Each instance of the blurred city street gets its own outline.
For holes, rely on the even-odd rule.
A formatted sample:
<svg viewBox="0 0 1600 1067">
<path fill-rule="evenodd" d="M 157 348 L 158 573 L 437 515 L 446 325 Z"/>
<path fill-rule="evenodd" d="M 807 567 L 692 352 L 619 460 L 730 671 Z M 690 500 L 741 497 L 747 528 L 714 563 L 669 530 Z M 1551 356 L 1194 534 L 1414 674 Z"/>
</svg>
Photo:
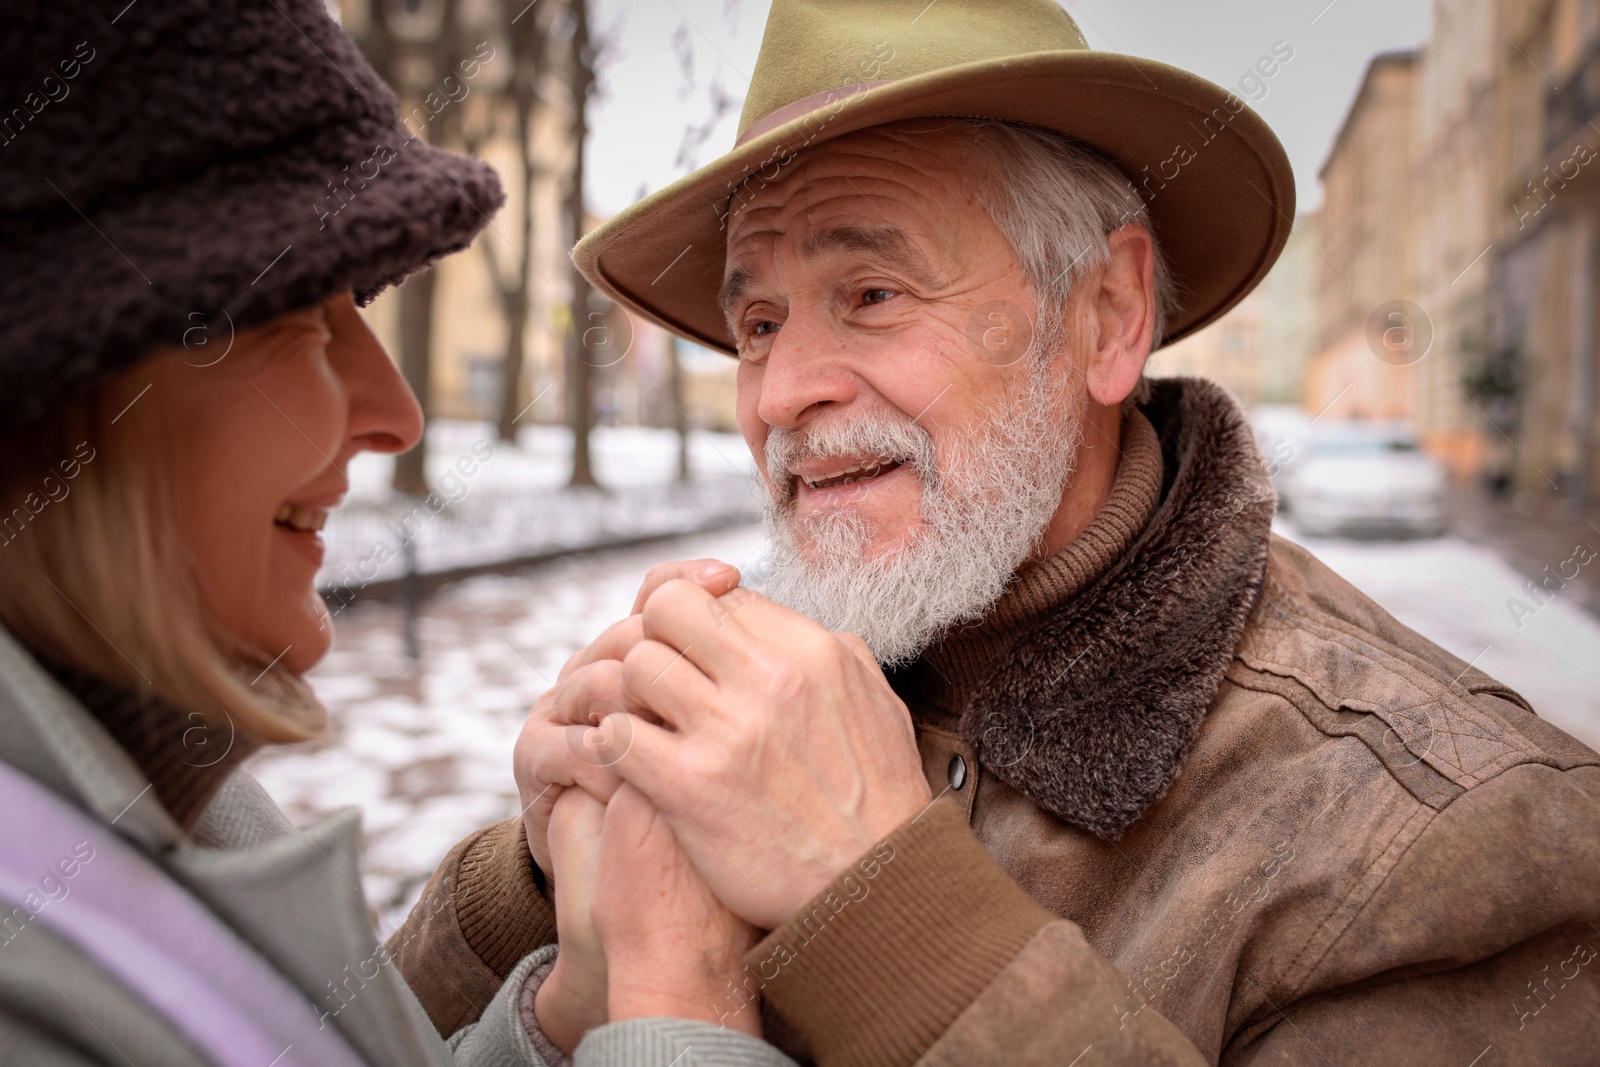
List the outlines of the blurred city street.
<svg viewBox="0 0 1600 1067">
<path fill-rule="evenodd" d="M 258 756 L 251 767 L 292 818 L 303 825 L 352 804 L 364 812 L 366 888 L 385 935 L 399 923 L 448 847 L 477 826 L 515 814 L 519 807 L 510 771 L 510 752 L 525 715 L 571 654 L 628 611 L 647 568 L 663 560 L 713 556 L 748 568 L 762 551 L 759 530 L 748 526 L 569 558 L 518 574 L 481 576 L 449 584 L 424 604 L 418 626 L 421 659 L 413 664 L 403 650 L 401 610 L 393 604 L 359 603 L 340 616 L 337 647 L 311 677 L 333 716 L 333 730 L 326 741 Z M 1549 720 L 1593 746 L 1600 745 L 1600 621 L 1559 595 L 1519 624 L 1506 602 L 1523 594 L 1525 578 L 1493 551 L 1454 537 L 1402 541 L 1303 540 L 1308 547 L 1405 623 L 1519 691 Z M 1298 540 L 1292 525 L 1282 522 L 1279 532 Z"/>
</svg>

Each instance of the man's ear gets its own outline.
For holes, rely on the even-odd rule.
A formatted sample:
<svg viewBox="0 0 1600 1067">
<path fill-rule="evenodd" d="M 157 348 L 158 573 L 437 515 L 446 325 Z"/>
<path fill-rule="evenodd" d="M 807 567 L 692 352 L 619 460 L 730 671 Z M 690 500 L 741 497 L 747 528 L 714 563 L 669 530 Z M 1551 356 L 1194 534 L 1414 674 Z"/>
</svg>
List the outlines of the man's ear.
<svg viewBox="0 0 1600 1067">
<path fill-rule="evenodd" d="M 1149 233 L 1142 225 L 1129 223 L 1108 234 L 1109 260 L 1083 280 L 1089 287 L 1084 313 L 1089 327 L 1085 369 L 1088 392 L 1095 402 L 1109 407 L 1118 405 L 1132 392 L 1141 375 L 1152 344 L 1155 315 L 1154 247 Z"/>
</svg>

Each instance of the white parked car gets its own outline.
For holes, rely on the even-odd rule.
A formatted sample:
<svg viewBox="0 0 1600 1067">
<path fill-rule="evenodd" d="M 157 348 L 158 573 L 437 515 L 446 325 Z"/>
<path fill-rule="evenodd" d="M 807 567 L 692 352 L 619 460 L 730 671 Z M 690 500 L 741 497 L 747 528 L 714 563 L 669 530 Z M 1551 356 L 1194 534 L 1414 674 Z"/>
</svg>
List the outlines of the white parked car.
<svg viewBox="0 0 1600 1067">
<path fill-rule="evenodd" d="M 1251 410 L 1250 422 L 1274 489 L 1279 499 L 1279 510 L 1287 512 L 1291 507 L 1285 490 L 1297 460 L 1303 457 L 1308 439 L 1313 429 L 1311 418 L 1304 410 L 1296 406 L 1262 404 Z"/>
<path fill-rule="evenodd" d="M 1440 462 L 1422 451 L 1413 432 L 1402 423 L 1344 422 L 1317 427 L 1286 485 L 1293 521 L 1301 533 L 1311 536 L 1345 533 L 1397 533 L 1439 535 L 1448 528 L 1448 473 Z"/>
</svg>

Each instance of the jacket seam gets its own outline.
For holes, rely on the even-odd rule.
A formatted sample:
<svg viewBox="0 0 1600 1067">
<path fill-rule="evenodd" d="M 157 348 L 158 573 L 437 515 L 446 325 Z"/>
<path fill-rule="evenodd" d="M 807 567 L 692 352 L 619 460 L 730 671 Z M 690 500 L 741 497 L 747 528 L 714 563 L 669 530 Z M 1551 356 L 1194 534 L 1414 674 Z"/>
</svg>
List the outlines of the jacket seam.
<svg viewBox="0 0 1600 1067">
<path fill-rule="evenodd" d="M 1438 690 L 1429 694 L 1436 697 L 1448 694 L 1462 699 L 1471 697 L 1471 691 L 1460 684 L 1460 677 L 1446 681 L 1437 666 L 1399 647 L 1383 648 L 1373 640 L 1373 635 L 1324 610 L 1314 608 L 1292 594 L 1269 571 L 1266 581 L 1281 599 L 1281 603 L 1273 600 L 1272 605 L 1295 620 L 1293 627 L 1311 636 L 1331 641 L 1356 654 L 1383 672 L 1400 680 L 1411 681 L 1397 666 L 1426 678 Z M 1272 645 L 1275 649 L 1282 639 Z M 1239 653 L 1236 645 L 1235 656 Z"/>
<path fill-rule="evenodd" d="M 1246 691 L 1280 697 L 1296 709 L 1311 727 L 1324 737 L 1336 739 L 1351 735 L 1331 734 L 1313 720 L 1297 702 L 1268 687 L 1258 687 L 1247 684 L 1249 678 L 1270 678 L 1289 684 L 1306 693 L 1308 698 L 1330 713 L 1346 710 L 1355 714 L 1370 715 L 1375 714 L 1359 709 L 1345 709 L 1330 707 L 1299 679 L 1254 667 L 1236 655 L 1232 662 L 1238 666 L 1225 672 L 1224 681 Z M 1506 772 L 1527 766 L 1545 766 L 1564 774 L 1583 766 L 1600 766 L 1600 759 L 1574 763 L 1567 767 L 1552 761 L 1555 757 L 1536 745 L 1530 749 L 1508 745 L 1522 757 L 1503 766 L 1486 777 L 1474 776 L 1473 784 L 1464 784 L 1428 765 L 1438 775 L 1459 791 L 1455 795 L 1446 797 L 1435 811 L 1442 811 L 1468 792 L 1494 781 Z M 1374 755 L 1373 759 L 1382 766 L 1389 778 L 1410 792 L 1405 784 L 1383 760 Z"/>
<path fill-rule="evenodd" d="M 1328 641 L 1361 658 L 1390 677 L 1419 688 L 1429 700 L 1443 702 L 1448 698 L 1493 721 L 1502 735 L 1499 742 L 1504 751 L 1475 770 L 1467 768 L 1456 760 L 1459 777 L 1469 777 L 1479 784 L 1496 776 L 1508 767 L 1497 768 L 1488 778 L 1479 778 L 1479 772 L 1513 754 L 1521 758 L 1515 763 L 1544 762 L 1537 757 L 1549 755 L 1509 724 L 1502 722 L 1491 712 L 1478 707 L 1471 692 L 1454 681 L 1443 682 L 1433 666 L 1400 650 L 1395 654 L 1378 647 L 1360 633 L 1349 633 L 1320 617 L 1315 617 L 1285 592 L 1278 581 L 1268 578 L 1286 603 L 1269 600 L 1273 607 L 1296 620 L 1292 627 L 1315 639 Z M 1233 658 L 1253 672 L 1286 678 L 1306 688 L 1323 707 L 1338 710 L 1324 701 L 1297 676 L 1254 667 L 1242 660 L 1249 651 L 1242 642 L 1234 647 Z M 1455 775 L 1439 773 L 1461 789 L 1471 788 Z M 1396 667 L 1403 666 L 1429 682 L 1425 686 Z M 1283 639 L 1281 635 L 1271 646 L 1274 652 Z M 1417 753 L 1419 759 L 1426 759 L 1428 752 Z M 1453 736 L 1453 730 L 1435 730 Z M 1371 714 L 1360 708 L 1350 708 L 1355 711 Z"/>
<path fill-rule="evenodd" d="M 1425 834 L 1440 812 L 1413 798 L 1415 809 L 1397 828 L 1376 860 L 1365 869 L 1369 871 L 1383 861 L 1394 847 L 1394 843 L 1420 816 L 1426 820 L 1425 824 L 1395 857 L 1389 869 L 1366 894 L 1366 898 L 1351 916 L 1345 926 L 1310 964 L 1304 979 L 1286 993 L 1286 1000 L 1297 999 L 1330 952 L 1343 941 L 1350 929 L 1370 905 L 1371 901 L 1399 868 L 1405 856 Z M 1355 897 L 1357 890 L 1353 889 L 1343 896 L 1318 925 L 1289 966 L 1284 971 L 1285 976 L 1291 974 L 1300 963 L 1310 946 L 1344 906 Z"/>
<path fill-rule="evenodd" d="M 1333 952 L 1348 935 L 1350 930 L 1370 907 L 1372 901 L 1400 868 L 1407 854 L 1421 842 L 1443 811 L 1442 809 L 1433 812 L 1427 823 L 1405 847 L 1396 858 L 1391 870 L 1376 884 L 1357 912 L 1352 916 L 1349 924 L 1318 958 L 1304 982 L 1290 995 L 1295 995 L 1302 989 L 1329 954 Z M 1534 766 L 1544 766 L 1534 762 Z M 1525 766 L 1529 764 L 1520 764 L 1516 766 Z M 1557 769 L 1559 773 L 1565 773 Z"/>
<path fill-rule="evenodd" d="M 1454 799 L 1437 809 L 1417 798 L 1383 761 L 1373 754 L 1371 759 L 1382 767 L 1384 773 L 1411 801 L 1414 810 L 1404 817 L 1377 857 L 1363 869 L 1363 874 L 1383 862 L 1399 837 L 1422 816 L 1428 822 L 1394 858 L 1392 866 L 1366 894 L 1366 898 L 1350 917 L 1348 924 L 1310 963 L 1305 978 L 1285 990 L 1279 1001 L 1286 1007 L 1300 996 L 1322 962 L 1343 940 L 1370 903 L 1403 862 L 1405 856 L 1425 834 L 1432 822 Z M 1278 972 L 1275 984 L 1284 982 L 1296 971 L 1319 936 L 1359 892 L 1359 877 L 1357 886 L 1334 901 L 1316 927 L 1306 938 L 1292 960 Z M 1335 737 L 1320 728 L 1295 701 L 1271 690 L 1253 689 L 1236 678 L 1227 678 L 1227 682 L 1252 692 L 1263 692 L 1287 701 L 1322 737 Z M 1305 691 L 1308 696 L 1325 708 L 1320 699 L 1297 679 L 1289 678 L 1283 680 Z M 1280 677 L 1240 662 L 1241 669 L 1253 676 Z M 1461 787 L 1464 794 L 1469 787 Z"/>
<path fill-rule="evenodd" d="M 1341 734 L 1331 733 L 1315 721 L 1296 700 L 1270 687 L 1248 685 L 1249 678 L 1235 676 L 1235 672 L 1229 671 L 1225 677 L 1228 682 L 1245 691 L 1276 697 L 1283 700 L 1292 707 L 1310 727 L 1322 737 L 1332 741 L 1354 738 L 1367 747 L 1371 760 L 1378 765 L 1389 779 L 1424 806 L 1433 807 L 1420 798 L 1396 773 L 1393 768 L 1375 753 L 1371 753 L 1370 745 L 1357 733 Z M 1236 658 L 1239 670 L 1253 678 L 1270 678 L 1294 687 L 1305 694 L 1307 699 L 1329 713 L 1336 713 L 1341 709 L 1331 708 L 1299 679 L 1257 669 Z M 1453 787 L 1464 792 L 1471 787 L 1460 784 L 1419 758 L 1428 770 Z M 1354 710 L 1353 714 L 1370 715 L 1374 713 Z M 1443 802 L 1439 810 L 1453 801 L 1452 797 Z"/>
<path fill-rule="evenodd" d="M 1480 675 L 1484 680 L 1464 683 L 1464 687 L 1473 697 L 1486 695 L 1501 699 L 1537 717 L 1542 718 L 1527 700 L 1516 690 L 1486 676 Z"/>
</svg>

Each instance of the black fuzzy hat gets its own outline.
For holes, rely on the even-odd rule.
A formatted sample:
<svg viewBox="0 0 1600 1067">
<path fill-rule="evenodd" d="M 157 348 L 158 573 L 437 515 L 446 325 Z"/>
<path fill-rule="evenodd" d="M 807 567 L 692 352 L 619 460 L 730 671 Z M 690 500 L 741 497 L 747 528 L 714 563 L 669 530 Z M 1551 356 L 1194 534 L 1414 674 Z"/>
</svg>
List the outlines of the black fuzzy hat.
<svg viewBox="0 0 1600 1067">
<path fill-rule="evenodd" d="M 74 393 L 149 356 L 157 345 L 210 342 L 352 287 L 362 302 L 437 258 L 466 246 L 504 200 L 494 172 L 482 163 L 434 148 L 417 133 L 428 112 L 402 123 L 395 98 L 318 0 L 25 0 L 6 4 L 0 41 L 0 434 L 46 412 Z M 451 101 L 494 52 L 482 48 L 464 60 Z"/>
</svg>

